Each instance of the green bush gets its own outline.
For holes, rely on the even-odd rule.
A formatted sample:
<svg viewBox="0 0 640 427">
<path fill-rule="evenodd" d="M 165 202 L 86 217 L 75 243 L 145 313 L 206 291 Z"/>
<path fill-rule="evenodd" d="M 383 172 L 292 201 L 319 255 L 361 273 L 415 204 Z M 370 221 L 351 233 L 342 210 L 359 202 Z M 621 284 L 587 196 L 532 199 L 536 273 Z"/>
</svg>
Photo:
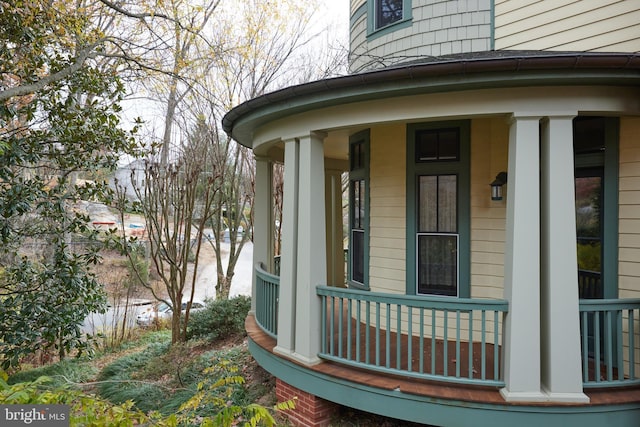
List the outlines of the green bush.
<svg viewBox="0 0 640 427">
<path fill-rule="evenodd" d="M 226 300 L 220 300 L 208 301 L 205 309 L 191 313 L 187 333 L 187 339 L 202 338 L 212 341 L 224 339 L 234 336 L 245 336 L 244 323 L 250 309 L 251 303 L 251 298 L 244 296 L 239 296 Z"/>
<path fill-rule="evenodd" d="M 244 426 L 275 426 L 275 420 L 270 412 L 294 409 L 295 401 L 278 403 L 272 410 L 258 404 L 250 404 L 242 406 L 229 403 L 228 399 L 235 385 L 243 384 L 245 380 L 232 369 L 226 369 L 227 376 L 216 378 L 221 369 L 211 369 L 203 371 L 204 379 L 198 385 L 192 396 L 170 415 L 162 415 L 156 411 L 144 412 L 136 408 L 131 400 L 115 405 L 108 401 L 83 392 L 62 387 L 51 387 L 49 377 L 41 377 L 32 382 L 27 382 L 8 385 L 6 373 L 0 369 L 0 405 L 15 404 L 64 404 L 70 407 L 70 427 L 93 426 L 115 427 L 141 425 L 161 427 L 169 427 L 199 425 L 203 426 L 226 427 L 236 426 L 244 420 Z"/>
</svg>

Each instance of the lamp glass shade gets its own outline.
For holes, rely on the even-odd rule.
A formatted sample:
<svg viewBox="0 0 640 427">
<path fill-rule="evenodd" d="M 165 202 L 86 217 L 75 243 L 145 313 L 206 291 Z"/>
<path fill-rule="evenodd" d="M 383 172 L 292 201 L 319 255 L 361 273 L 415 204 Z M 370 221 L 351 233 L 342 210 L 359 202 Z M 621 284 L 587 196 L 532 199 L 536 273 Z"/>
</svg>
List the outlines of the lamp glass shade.
<svg viewBox="0 0 640 427">
<path fill-rule="evenodd" d="M 491 199 L 494 201 L 499 201 L 503 199 L 502 192 L 502 185 L 497 183 L 492 183 L 491 186 Z"/>
</svg>

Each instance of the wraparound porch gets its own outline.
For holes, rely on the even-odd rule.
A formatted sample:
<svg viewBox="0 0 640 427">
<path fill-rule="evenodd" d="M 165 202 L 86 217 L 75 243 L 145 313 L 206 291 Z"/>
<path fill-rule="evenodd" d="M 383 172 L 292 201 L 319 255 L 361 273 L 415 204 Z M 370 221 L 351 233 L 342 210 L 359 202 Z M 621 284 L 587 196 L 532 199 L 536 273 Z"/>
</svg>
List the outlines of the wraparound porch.
<svg viewBox="0 0 640 427">
<path fill-rule="evenodd" d="M 256 310 L 247 320 L 251 352 L 262 365 L 283 381 L 322 398 L 364 410 L 413 421 L 438 424 L 438 419 L 454 419 L 478 421 L 476 425 L 509 425 L 517 423 L 524 425 L 563 425 L 562 415 L 572 414 L 576 417 L 590 415 L 579 423 L 588 426 L 600 423 L 634 425 L 640 417 L 640 378 L 637 365 L 639 332 L 640 300 L 617 300 L 581 301 L 580 312 L 583 335 L 581 340 L 584 357 L 578 361 L 583 370 L 583 387 L 589 403 L 527 402 L 506 402 L 499 389 L 504 386 L 502 336 L 503 320 L 509 309 L 506 301 L 415 298 L 320 286 L 316 290 L 322 308 L 319 320 L 320 363 L 309 365 L 277 352 L 279 278 L 257 266 Z M 389 407 L 406 408 L 393 415 L 389 413 Z M 603 324 L 590 334 L 589 325 Z M 427 409 L 430 415 L 424 418 Z"/>
</svg>

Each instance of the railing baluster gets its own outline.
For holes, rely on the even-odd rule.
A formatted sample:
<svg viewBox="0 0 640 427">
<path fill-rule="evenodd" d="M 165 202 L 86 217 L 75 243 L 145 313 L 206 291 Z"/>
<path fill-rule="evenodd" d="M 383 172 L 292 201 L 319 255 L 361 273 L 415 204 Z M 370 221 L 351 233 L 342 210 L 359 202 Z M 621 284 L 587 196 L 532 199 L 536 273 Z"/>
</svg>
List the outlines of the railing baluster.
<svg viewBox="0 0 640 427">
<path fill-rule="evenodd" d="M 375 336 L 376 346 L 376 366 L 380 366 L 380 303 L 376 303 L 376 332 Z"/>
<path fill-rule="evenodd" d="M 431 309 L 431 322 L 432 326 L 431 343 L 431 374 L 434 375 L 436 374 L 436 354 L 437 356 L 436 347 L 437 344 L 436 339 L 436 321 L 437 323 L 436 313 L 435 309 Z"/>
<path fill-rule="evenodd" d="M 391 338 L 390 340 L 391 328 L 390 305 L 388 302 L 386 305 L 386 316 L 385 347 L 385 365 L 388 369 L 391 365 L 390 362 Z"/>
<path fill-rule="evenodd" d="M 335 297 L 331 297 L 331 315 L 329 319 L 330 325 L 330 353 L 331 355 L 335 355 L 335 330 L 334 332 L 335 317 L 336 313 L 335 312 Z"/>
<path fill-rule="evenodd" d="M 613 381 L 613 347 L 612 324 L 612 311 L 605 311 L 605 329 L 604 333 L 605 345 L 605 355 L 606 377 L 607 381 Z"/>
<path fill-rule="evenodd" d="M 443 325 L 444 330 L 443 335 L 443 375 L 448 377 L 448 313 L 449 313 L 447 309 L 442 310 L 444 316 Z"/>
<path fill-rule="evenodd" d="M 407 336 L 408 340 L 407 345 L 407 370 L 412 372 L 412 360 L 413 344 L 412 340 L 413 334 L 412 328 L 413 324 L 413 315 L 412 308 L 413 307 L 409 306 L 407 316 L 408 329 Z"/>
<path fill-rule="evenodd" d="M 486 379 L 486 310 L 482 309 L 481 312 L 481 379 L 484 380 Z"/>
<path fill-rule="evenodd" d="M 346 321 L 348 326 L 347 327 L 347 359 L 352 359 L 352 328 L 351 324 L 352 314 L 352 300 L 347 298 L 347 316 Z"/>
<path fill-rule="evenodd" d="M 622 326 L 622 310 L 615 312 L 616 318 L 616 332 L 617 330 L 616 339 L 616 352 L 617 360 L 618 376 L 618 380 L 624 380 L 624 364 L 623 360 L 624 352 L 623 333 Z"/>
<path fill-rule="evenodd" d="M 327 317 L 327 305 L 326 301 L 327 297 L 322 295 L 321 300 L 321 350 L 323 353 L 327 353 L 327 329 L 326 325 Z"/>
<path fill-rule="evenodd" d="M 461 374 L 461 349 L 460 326 L 461 316 L 460 310 L 456 310 L 456 357 L 455 361 L 456 367 L 456 378 L 459 378 Z"/>
<path fill-rule="evenodd" d="M 419 368 L 419 372 L 424 374 L 424 308 L 420 307 L 420 322 L 419 345 L 420 353 Z"/>
<path fill-rule="evenodd" d="M 595 356 L 594 360 L 595 368 L 595 382 L 601 382 L 601 376 L 600 372 L 601 368 L 600 348 L 600 332 L 601 330 L 599 316 L 599 312 L 595 311 L 593 315 L 594 323 L 594 350 Z"/>
<path fill-rule="evenodd" d="M 628 320 L 629 342 L 629 379 L 635 379 L 635 320 L 634 322 L 635 316 L 634 317 L 635 309 L 628 309 Z"/>
<path fill-rule="evenodd" d="M 473 311 L 470 310 L 468 313 L 469 317 L 468 338 L 468 377 L 473 379 Z"/>
<path fill-rule="evenodd" d="M 397 304 L 396 307 L 397 315 L 397 319 L 396 346 L 397 347 L 396 352 L 396 368 L 401 370 L 401 353 L 402 347 L 401 342 L 402 335 L 401 322 L 402 318 L 401 309 L 401 305 Z"/>
<path fill-rule="evenodd" d="M 499 368 L 499 350 L 500 346 L 499 341 L 499 320 L 498 311 L 494 311 L 494 380 L 498 380 L 500 375 Z"/>
<path fill-rule="evenodd" d="M 583 375 L 583 382 L 586 383 L 589 381 L 589 374 L 588 365 L 589 353 L 588 348 L 589 337 L 588 316 L 588 312 L 584 311 L 582 314 L 582 353 Z"/>
<path fill-rule="evenodd" d="M 366 364 L 370 364 L 370 336 L 371 322 L 370 315 L 371 305 L 369 301 L 366 301 L 366 318 L 365 341 L 366 345 L 365 352 Z"/>
<path fill-rule="evenodd" d="M 344 302 L 344 298 L 338 298 L 339 306 L 337 314 L 338 314 L 338 353 L 339 357 L 344 357 L 343 352 L 343 324 Z"/>
<path fill-rule="evenodd" d="M 357 308 L 356 318 L 356 361 L 361 362 L 360 346 L 361 348 L 361 333 L 360 329 L 361 321 L 361 300 L 358 299 L 356 302 L 356 310 Z"/>
</svg>

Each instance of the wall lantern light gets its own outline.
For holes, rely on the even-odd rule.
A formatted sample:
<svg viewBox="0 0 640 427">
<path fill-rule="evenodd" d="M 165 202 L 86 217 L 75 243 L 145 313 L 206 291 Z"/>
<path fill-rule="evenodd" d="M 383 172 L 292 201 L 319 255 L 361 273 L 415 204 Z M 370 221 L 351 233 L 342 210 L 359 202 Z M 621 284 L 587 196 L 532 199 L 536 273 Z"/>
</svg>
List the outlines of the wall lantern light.
<svg viewBox="0 0 640 427">
<path fill-rule="evenodd" d="M 491 200 L 495 201 L 499 201 L 503 200 L 502 188 L 507 182 L 507 172 L 501 172 L 496 175 L 495 180 L 490 184 L 491 188 Z"/>
</svg>

